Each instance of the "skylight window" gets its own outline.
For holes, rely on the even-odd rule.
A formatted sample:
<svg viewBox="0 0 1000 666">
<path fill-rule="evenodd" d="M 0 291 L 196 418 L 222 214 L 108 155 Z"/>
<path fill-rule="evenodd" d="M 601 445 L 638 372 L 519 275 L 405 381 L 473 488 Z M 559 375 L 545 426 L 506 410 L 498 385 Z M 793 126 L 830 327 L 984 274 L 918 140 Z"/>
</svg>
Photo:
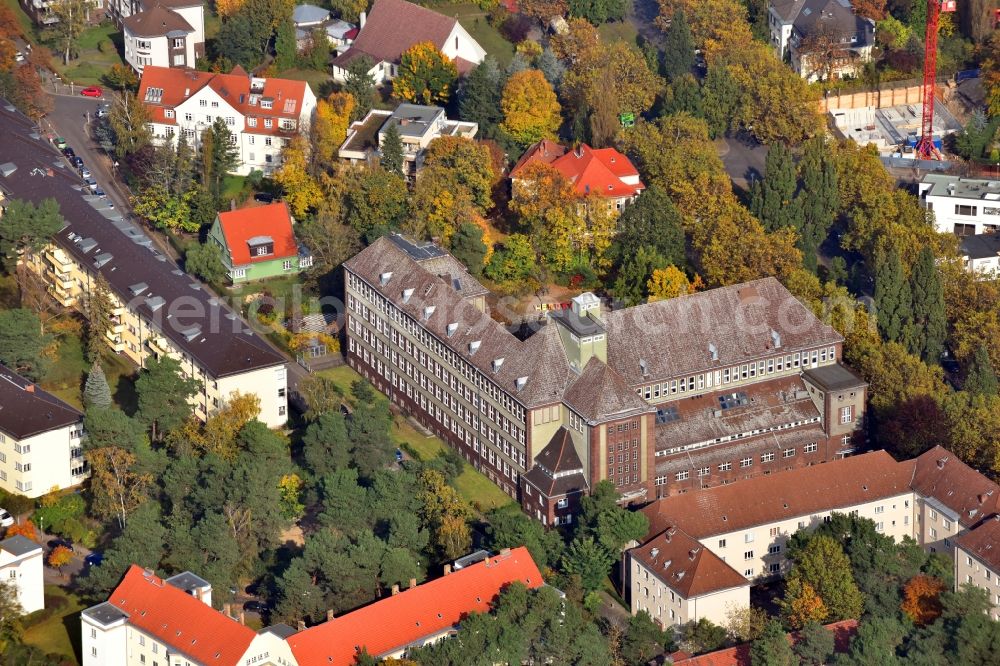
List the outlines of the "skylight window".
<svg viewBox="0 0 1000 666">
<path fill-rule="evenodd" d="M 656 425 L 664 424 L 676 421 L 680 419 L 679 413 L 677 407 L 674 405 L 670 405 L 665 407 L 657 409 L 655 421 Z"/>
<path fill-rule="evenodd" d="M 745 392 L 738 392 L 725 395 L 718 397 L 721 409 L 725 410 L 737 407 L 745 406 L 749 404 L 748 398 Z"/>
</svg>

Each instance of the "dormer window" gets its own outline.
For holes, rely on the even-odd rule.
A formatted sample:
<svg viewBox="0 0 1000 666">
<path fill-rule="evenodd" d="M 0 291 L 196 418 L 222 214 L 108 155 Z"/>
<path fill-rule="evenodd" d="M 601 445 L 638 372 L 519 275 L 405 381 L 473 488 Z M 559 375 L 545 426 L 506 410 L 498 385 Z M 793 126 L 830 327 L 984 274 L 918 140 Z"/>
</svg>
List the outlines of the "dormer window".
<svg viewBox="0 0 1000 666">
<path fill-rule="evenodd" d="M 248 244 L 251 256 L 254 257 L 261 257 L 270 255 L 274 253 L 274 242 L 272 238 L 268 236 L 259 236 L 248 239 Z"/>
<path fill-rule="evenodd" d="M 273 100 L 269 98 L 261 98 L 260 105 L 262 109 L 272 109 L 273 105 Z"/>
<path fill-rule="evenodd" d="M 268 118 L 264 120 L 264 124 L 265 128 L 270 128 L 274 125 L 272 119 Z"/>
</svg>

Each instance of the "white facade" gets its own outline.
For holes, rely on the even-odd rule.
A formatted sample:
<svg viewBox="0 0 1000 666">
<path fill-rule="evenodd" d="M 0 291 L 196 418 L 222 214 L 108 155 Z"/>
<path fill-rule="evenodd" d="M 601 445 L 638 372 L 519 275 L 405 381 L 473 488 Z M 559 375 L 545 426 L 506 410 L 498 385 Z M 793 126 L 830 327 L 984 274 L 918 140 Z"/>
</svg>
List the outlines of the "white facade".
<svg viewBox="0 0 1000 666">
<path fill-rule="evenodd" d="M 156 0 L 151 0 L 147 6 L 155 7 L 156 17 L 164 16 L 163 22 L 158 23 L 151 18 L 143 24 L 145 28 L 137 33 L 133 29 L 136 20 L 124 21 L 131 15 L 138 17 L 149 9 L 123 16 L 122 25 L 125 61 L 140 75 L 146 65 L 168 67 L 194 67 L 198 58 L 204 54 L 204 7 L 201 3 L 188 6 L 166 8 L 155 5 Z M 168 24 L 173 19 L 174 25 Z"/>
<path fill-rule="evenodd" d="M 629 558 L 631 589 L 631 611 L 633 615 L 643 611 L 647 612 L 652 619 L 664 627 L 679 626 L 704 619 L 719 625 L 725 625 L 727 612 L 750 607 L 750 584 L 711 592 L 706 594 L 685 598 L 663 582 L 656 571 L 652 571 L 637 559 Z"/>
<path fill-rule="evenodd" d="M 83 428 L 82 422 L 45 432 L 20 440 L 0 430 L 0 487 L 8 492 L 36 498 L 51 492 L 75 486 L 83 482 L 87 475 L 82 446 Z"/>
<path fill-rule="evenodd" d="M 451 33 L 440 48 L 443 54 L 453 60 L 460 59 L 477 64 L 481 63 L 486 56 L 486 52 L 456 20 Z"/>
<path fill-rule="evenodd" d="M 17 594 L 17 599 L 26 615 L 44 608 L 43 552 L 42 547 L 23 537 L 19 536 L 0 542 L 0 580 L 13 581 Z"/>
<path fill-rule="evenodd" d="M 935 227 L 938 232 L 965 236 L 1000 232 L 1000 180 L 968 179 L 955 176 L 936 174 L 926 174 L 918 186 L 919 196 L 925 208 L 932 213 Z"/>
</svg>

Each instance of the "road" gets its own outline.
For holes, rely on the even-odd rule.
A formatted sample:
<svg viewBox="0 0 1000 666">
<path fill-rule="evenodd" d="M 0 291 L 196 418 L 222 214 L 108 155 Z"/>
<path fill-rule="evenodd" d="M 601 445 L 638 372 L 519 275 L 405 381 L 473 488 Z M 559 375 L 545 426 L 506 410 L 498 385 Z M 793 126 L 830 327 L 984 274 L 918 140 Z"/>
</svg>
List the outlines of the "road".
<svg viewBox="0 0 1000 666">
<path fill-rule="evenodd" d="M 764 145 L 738 137 L 726 136 L 715 141 L 717 151 L 734 186 L 741 189 L 745 192 L 749 190 L 749 184 L 752 180 L 761 178 L 764 172 L 767 149 Z"/>
</svg>

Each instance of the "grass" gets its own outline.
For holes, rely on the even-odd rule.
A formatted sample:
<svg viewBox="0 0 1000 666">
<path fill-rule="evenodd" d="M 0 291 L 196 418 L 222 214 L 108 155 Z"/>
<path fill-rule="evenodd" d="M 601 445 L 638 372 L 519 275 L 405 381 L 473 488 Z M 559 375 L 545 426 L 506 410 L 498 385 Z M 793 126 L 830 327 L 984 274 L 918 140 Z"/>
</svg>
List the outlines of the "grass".
<svg viewBox="0 0 1000 666">
<path fill-rule="evenodd" d="M 331 75 L 327 72 L 310 69 L 295 68 L 280 72 L 280 76 L 287 79 L 303 81 L 307 82 L 315 95 L 322 98 L 324 91 L 328 89 L 332 79 Z"/>
<path fill-rule="evenodd" d="M 77 597 L 56 586 L 49 585 L 45 587 L 46 607 L 51 608 L 63 603 L 52 615 L 25 630 L 23 639 L 26 644 L 36 646 L 46 652 L 63 655 L 74 663 L 78 663 L 78 656 L 80 648 L 80 636 L 78 614 L 86 607 Z M 61 598 L 65 602 L 53 602 Z"/>
<path fill-rule="evenodd" d="M 477 5 L 469 3 L 444 3 L 431 5 L 434 10 L 444 15 L 456 18 L 459 22 L 482 47 L 489 54 L 496 58 L 502 68 L 506 67 L 510 62 L 514 54 L 514 46 L 503 37 L 498 30 L 489 24 L 486 19 L 486 13 Z"/>
<path fill-rule="evenodd" d="M 637 45 L 638 33 L 634 26 L 631 22 L 626 20 L 622 22 L 612 22 L 606 23 L 598 27 L 598 32 L 603 42 L 624 41 L 632 45 Z"/>
<path fill-rule="evenodd" d="M 86 29 L 80 36 L 77 43 L 78 58 L 70 61 L 69 66 L 64 66 L 57 48 L 53 50 L 53 64 L 60 73 L 64 80 L 80 84 L 100 84 L 103 75 L 115 64 L 123 63 L 116 41 L 120 39 L 120 33 L 110 22 Z M 103 51 L 99 47 L 102 43 L 106 45 Z"/>
<path fill-rule="evenodd" d="M 90 364 L 86 359 L 83 339 L 71 334 L 65 334 L 60 338 L 56 353 L 56 357 L 41 383 L 43 388 L 74 407 L 82 409 L 82 391 L 86 376 L 90 368 Z M 103 355 L 101 361 L 115 402 L 127 413 L 134 413 L 137 402 L 134 387 L 134 379 L 136 368 L 125 357 L 114 354 L 109 348 Z"/>
<path fill-rule="evenodd" d="M 247 188 L 245 176 L 231 175 L 226 175 L 223 180 L 220 196 L 223 200 L 235 198 L 241 198 L 241 196 Z"/>
<path fill-rule="evenodd" d="M 461 496 L 480 511 L 484 512 L 512 503 L 511 498 L 485 476 L 467 463 L 463 463 L 463 471 L 455 480 L 453 485 Z M 434 458 L 445 450 L 445 443 L 437 436 L 428 436 L 419 431 L 403 416 L 396 416 L 390 434 L 397 447 L 404 445 L 421 460 L 428 460 Z M 347 365 L 319 371 L 317 374 L 331 379 L 345 395 L 349 395 L 351 383 L 362 377 Z M 387 399 L 382 394 L 378 394 L 379 399 Z"/>
</svg>

